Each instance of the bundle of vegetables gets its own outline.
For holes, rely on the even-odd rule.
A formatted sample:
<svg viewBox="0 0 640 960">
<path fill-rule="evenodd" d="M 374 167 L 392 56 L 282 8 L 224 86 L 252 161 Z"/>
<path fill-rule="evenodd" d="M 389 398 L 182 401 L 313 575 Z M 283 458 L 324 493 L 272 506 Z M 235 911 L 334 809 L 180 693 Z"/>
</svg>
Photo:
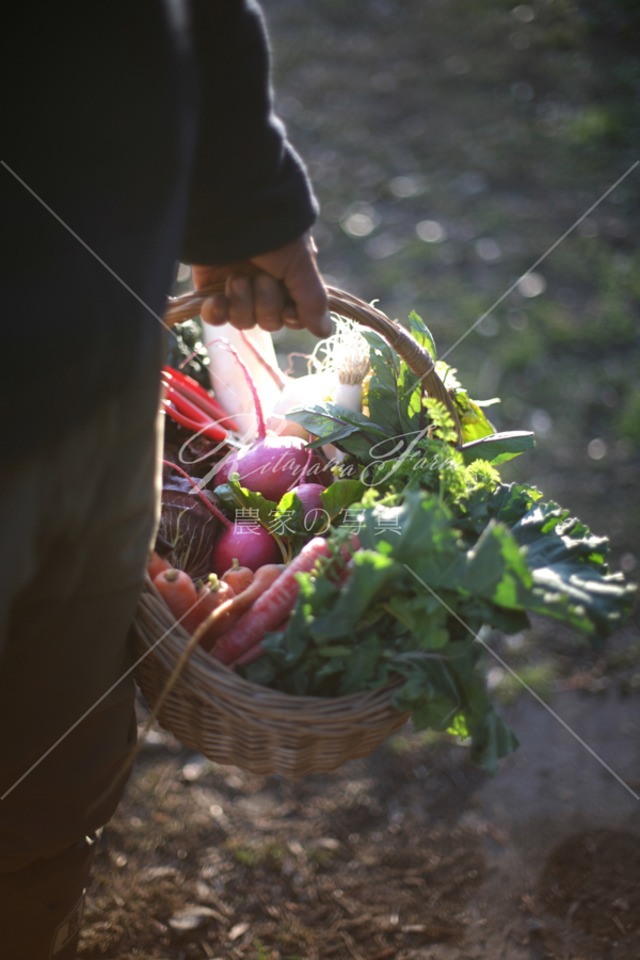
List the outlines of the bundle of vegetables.
<svg viewBox="0 0 640 960">
<path fill-rule="evenodd" d="M 252 344 L 249 333 L 226 347 L 219 329 L 210 352 L 212 384 L 216 382 L 216 367 L 234 368 L 253 409 L 233 410 L 235 422 L 253 422 L 242 437 L 223 410 L 224 438 L 209 430 L 209 443 L 190 466 L 190 454 L 206 435 L 172 422 L 166 440 L 210 512 L 209 572 L 198 567 L 191 607 L 207 614 L 189 622 L 189 631 L 213 657 L 238 669 L 250 682 L 295 695 L 333 697 L 390 685 L 397 709 L 411 714 L 415 727 L 449 731 L 469 742 L 474 759 L 490 769 L 518 742 L 496 713 L 486 687 L 482 660 L 487 626 L 508 634 L 527 627 L 530 613 L 563 621 L 598 642 L 619 626 L 633 603 L 634 587 L 607 568 L 608 543 L 531 486 L 501 482 L 499 466 L 534 445 L 530 432 L 496 433 L 481 404 L 471 399 L 451 367 L 437 361 L 432 337 L 418 315 L 409 318 L 410 335 L 431 355 L 452 401 L 450 409 L 425 393 L 423 381 L 380 335 L 337 318 L 337 334 L 320 345 L 310 360 L 310 375 L 297 381 L 286 378 Z M 207 607 L 198 592 L 216 593 L 240 565 L 250 573 L 245 587 Z M 270 397 L 266 415 L 248 363 L 265 376 Z M 170 560 L 179 567 L 179 551 L 174 540 Z M 196 496 L 193 511 L 204 506 Z"/>
</svg>

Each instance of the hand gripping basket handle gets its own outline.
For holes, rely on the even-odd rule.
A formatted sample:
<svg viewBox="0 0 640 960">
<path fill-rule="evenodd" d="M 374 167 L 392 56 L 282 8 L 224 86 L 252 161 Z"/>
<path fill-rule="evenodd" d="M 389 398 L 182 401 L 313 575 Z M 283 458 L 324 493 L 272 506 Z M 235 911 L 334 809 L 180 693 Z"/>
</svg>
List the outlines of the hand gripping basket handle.
<svg viewBox="0 0 640 960">
<path fill-rule="evenodd" d="M 390 319 L 377 308 L 342 290 L 329 286 L 327 290 L 329 311 L 355 321 L 375 331 L 391 346 L 421 380 L 427 393 L 444 404 L 453 419 L 458 436 L 458 442 L 462 442 L 458 415 L 448 391 L 436 371 L 432 357 L 399 323 Z M 168 327 L 199 315 L 202 302 L 211 294 L 225 292 L 223 283 L 168 299 L 164 320 Z"/>
</svg>

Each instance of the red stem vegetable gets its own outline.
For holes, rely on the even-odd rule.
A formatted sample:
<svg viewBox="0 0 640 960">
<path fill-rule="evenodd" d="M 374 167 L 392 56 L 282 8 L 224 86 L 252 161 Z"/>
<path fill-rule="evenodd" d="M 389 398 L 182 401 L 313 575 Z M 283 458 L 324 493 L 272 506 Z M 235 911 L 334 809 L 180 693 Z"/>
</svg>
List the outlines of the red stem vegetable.
<svg viewBox="0 0 640 960">
<path fill-rule="evenodd" d="M 236 423 L 220 403 L 207 392 L 196 380 L 181 372 L 169 366 L 164 366 L 162 370 L 163 381 L 174 389 L 180 391 L 186 398 L 199 407 L 210 419 L 217 420 L 223 425 L 236 432 L 239 428 Z"/>
<path fill-rule="evenodd" d="M 162 405 L 165 411 L 171 418 L 174 422 L 198 435 L 206 436 L 218 442 L 226 439 L 228 435 L 226 430 L 217 423 L 213 422 L 205 422 L 194 419 L 181 411 L 169 397 L 165 397 L 162 401 Z"/>
<path fill-rule="evenodd" d="M 173 403 L 176 408 L 195 421 L 201 422 L 204 424 L 214 424 L 219 425 L 218 418 L 213 418 L 206 412 L 186 394 L 169 383 L 165 383 L 165 387 L 166 397 Z"/>
<path fill-rule="evenodd" d="M 163 399 L 163 406 L 166 412 L 175 422 L 188 429 L 218 441 L 224 440 L 228 435 L 225 426 L 236 431 L 238 426 L 217 401 L 213 398 L 193 379 L 169 366 L 164 366 L 162 372 L 162 381 L 167 395 Z"/>
</svg>

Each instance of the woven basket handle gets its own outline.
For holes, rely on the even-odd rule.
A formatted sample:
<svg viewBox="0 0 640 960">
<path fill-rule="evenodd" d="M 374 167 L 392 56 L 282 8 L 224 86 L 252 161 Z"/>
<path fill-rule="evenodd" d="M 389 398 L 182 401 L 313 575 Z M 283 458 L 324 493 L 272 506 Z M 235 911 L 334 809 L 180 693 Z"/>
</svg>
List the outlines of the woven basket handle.
<svg viewBox="0 0 640 960">
<path fill-rule="evenodd" d="M 355 321 L 375 331 L 391 346 L 421 380 L 427 393 L 444 404 L 453 418 L 460 443 L 461 434 L 458 416 L 448 391 L 436 371 L 432 357 L 398 322 L 390 319 L 380 310 L 341 289 L 328 286 L 327 291 L 330 311 Z M 169 299 L 163 318 L 168 327 L 199 315 L 203 301 L 211 294 L 225 292 L 223 283 Z"/>
</svg>

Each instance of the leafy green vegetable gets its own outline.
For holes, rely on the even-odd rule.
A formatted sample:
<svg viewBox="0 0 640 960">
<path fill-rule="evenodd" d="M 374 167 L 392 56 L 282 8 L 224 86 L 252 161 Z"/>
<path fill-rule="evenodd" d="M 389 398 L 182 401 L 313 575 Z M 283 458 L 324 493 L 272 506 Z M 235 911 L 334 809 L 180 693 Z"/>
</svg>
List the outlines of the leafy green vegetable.
<svg viewBox="0 0 640 960">
<path fill-rule="evenodd" d="M 237 480 L 238 474 L 233 474 L 226 483 L 218 485 L 214 492 L 224 506 L 232 519 L 239 516 L 238 510 L 251 511 L 243 515 L 252 518 L 267 529 L 271 524 L 277 508 L 276 503 L 266 498 L 260 493 L 252 491 L 242 486 Z"/>
<path fill-rule="evenodd" d="M 422 347 L 426 348 L 435 362 L 437 355 L 436 344 L 429 330 L 415 310 L 409 314 L 408 323 L 409 329 L 413 337 Z"/>
<path fill-rule="evenodd" d="M 365 486 L 360 480 L 338 479 L 324 490 L 321 496 L 322 506 L 327 512 L 331 521 L 338 519 L 343 511 L 360 500 L 365 490 Z"/>
<path fill-rule="evenodd" d="M 366 487 L 360 480 L 338 479 L 328 486 L 321 495 L 322 512 L 310 519 L 304 513 L 302 504 L 294 489 L 285 493 L 278 503 L 267 499 L 260 493 L 249 490 L 240 484 L 235 473 L 226 482 L 215 487 L 215 493 L 231 519 L 247 519 L 260 524 L 276 537 L 289 543 L 292 553 L 296 553 L 311 536 L 319 532 L 326 533 L 331 526 L 339 524 L 346 510 L 361 499 Z"/>
<path fill-rule="evenodd" d="M 556 504 L 544 502 L 541 492 L 524 484 L 503 484 L 495 467 L 534 446 L 531 432 L 496 433 L 480 403 L 469 398 L 452 368 L 439 362 L 436 367 L 451 393 L 462 425 L 462 446 L 456 448 L 457 432 L 444 405 L 425 395 L 422 382 L 377 334 L 367 332 L 371 371 L 365 390 L 366 416 L 327 402 L 289 414 L 316 437 L 314 447 L 333 442 L 345 455 L 342 475 L 321 496 L 328 520 L 324 531 L 336 550 L 352 546 L 354 534 L 360 542 L 342 584 L 317 574 L 299 575 L 300 596 L 286 629 L 269 634 L 264 640 L 265 656 L 245 668 L 247 677 L 290 693 L 334 696 L 390 684 L 397 708 L 410 712 L 415 726 L 451 732 L 469 743 L 474 758 L 491 770 L 518 742 L 498 716 L 486 688 L 483 661 L 487 648 L 479 632 L 486 626 L 508 633 L 526 628 L 530 613 L 560 619 L 598 642 L 620 624 L 631 608 L 635 588 L 607 567 L 608 543 Z M 216 490 L 222 499 L 290 518 L 293 548 L 307 536 L 295 490 L 275 505 L 231 483 Z M 435 343 L 419 316 L 409 317 L 410 334 L 435 358 Z"/>
<path fill-rule="evenodd" d="M 534 447 L 534 436 L 532 432 L 518 431 L 510 431 L 485 435 L 478 439 L 462 444 L 461 451 L 465 463 L 470 463 L 478 459 L 486 460 L 496 465 L 513 458 L 526 450 Z"/>
<path fill-rule="evenodd" d="M 310 446 L 314 448 L 331 442 L 343 449 L 347 449 L 365 462 L 373 445 L 387 439 L 387 434 L 384 428 L 363 415 L 336 404 L 328 403 L 319 403 L 305 409 L 297 408 L 291 410 L 287 415 L 287 419 L 292 419 L 318 438 Z M 340 442 L 350 439 L 348 447 Z"/>
</svg>

